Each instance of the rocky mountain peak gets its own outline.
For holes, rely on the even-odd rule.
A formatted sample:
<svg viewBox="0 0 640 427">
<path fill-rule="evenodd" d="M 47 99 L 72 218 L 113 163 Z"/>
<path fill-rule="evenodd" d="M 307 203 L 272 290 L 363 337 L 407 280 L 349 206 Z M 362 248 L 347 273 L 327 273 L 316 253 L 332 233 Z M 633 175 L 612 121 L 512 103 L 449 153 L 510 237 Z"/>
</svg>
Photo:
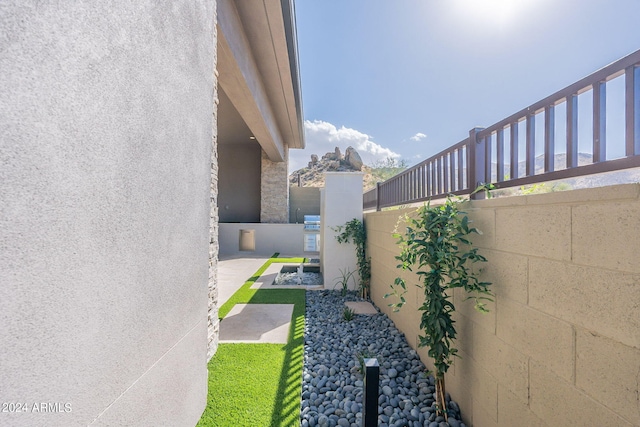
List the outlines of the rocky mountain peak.
<svg viewBox="0 0 640 427">
<path fill-rule="evenodd" d="M 363 163 L 359 154 L 355 148 L 348 146 L 343 155 L 339 147 L 335 147 L 334 152 L 328 152 L 319 158 L 317 154 L 311 154 L 307 167 L 297 170 L 290 174 L 289 179 L 290 185 L 294 186 L 313 187 L 324 187 L 324 172 L 344 171 L 347 172 L 365 172 L 365 188 L 369 187 L 367 182 L 373 179 L 370 174 L 367 167 Z"/>
</svg>

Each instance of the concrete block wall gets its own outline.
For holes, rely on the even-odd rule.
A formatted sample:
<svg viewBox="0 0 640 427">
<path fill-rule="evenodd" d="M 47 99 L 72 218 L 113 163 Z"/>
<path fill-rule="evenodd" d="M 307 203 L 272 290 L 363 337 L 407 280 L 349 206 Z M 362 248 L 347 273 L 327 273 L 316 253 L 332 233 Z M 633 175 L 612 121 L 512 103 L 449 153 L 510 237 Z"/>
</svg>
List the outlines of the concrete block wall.
<svg viewBox="0 0 640 427">
<path fill-rule="evenodd" d="M 640 264 L 636 261 L 640 248 L 640 184 L 476 201 L 466 207 L 470 218 L 484 234 L 474 237 L 474 243 L 489 260 L 479 271 L 483 279 L 492 282 L 496 297 L 488 315 L 479 314 L 457 289 L 452 296 L 456 307 L 457 346 L 461 356 L 447 374 L 447 389 L 461 405 L 465 421 L 474 427 L 527 425 L 532 426 L 640 426 Z M 394 257 L 398 252 L 392 233 L 402 211 L 373 212 L 366 215 L 369 251 L 372 257 L 372 297 L 377 306 L 387 313 L 405 333 L 411 345 L 416 348 L 419 317 L 417 307 L 422 298 L 422 290 L 412 286 L 405 307 L 394 314 L 383 297 L 398 274 Z M 423 361 L 430 365 L 426 349 L 418 349 Z"/>
<path fill-rule="evenodd" d="M 288 170 L 288 150 L 285 150 L 285 162 L 275 162 L 270 160 L 265 152 L 262 152 L 261 171 L 261 199 L 260 222 L 265 223 L 289 223 L 289 193 Z"/>
<path fill-rule="evenodd" d="M 304 223 L 304 215 L 320 215 L 321 208 L 320 197 L 320 188 L 314 187 L 300 187 L 294 186 L 289 188 L 290 195 L 289 200 L 289 223 Z"/>
</svg>

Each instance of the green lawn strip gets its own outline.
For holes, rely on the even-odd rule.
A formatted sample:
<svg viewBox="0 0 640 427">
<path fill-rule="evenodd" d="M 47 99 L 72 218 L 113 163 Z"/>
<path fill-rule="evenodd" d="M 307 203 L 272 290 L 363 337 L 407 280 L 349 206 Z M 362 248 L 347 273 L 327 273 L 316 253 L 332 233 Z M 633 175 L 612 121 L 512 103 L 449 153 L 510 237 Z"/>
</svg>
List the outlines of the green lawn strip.
<svg viewBox="0 0 640 427">
<path fill-rule="evenodd" d="M 216 353 L 209 364 L 209 375 L 208 386 L 209 390 L 207 406 L 197 426 L 216 427 L 243 426 L 269 426 L 273 417 L 275 403 L 277 399 L 278 385 L 273 379 L 280 377 L 286 353 L 282 344 L 239 344 L 220 344 Z"/>
<path fill-rule="evenodd" d="M 300 426 L 300 420 L 304 341 L 305 309 L 305 290 L 299 289 L 295 290 L 270 290 L 266 291 L 278 296 L 279 301 L 286 303 L 293 303 L 294 307 L 288 343 L 284 346 L 285 356 L 278 382 L 277 396 L 272 415 L 270 426 Z M 283 293 L 288 293 L 285 298 Z"/>
<path fill-rule="evenodd" d="M 236 303 L 287 304 L 294 304 L 288 344 L 220 344 L 216 354 L 209 363 L 209 391 L 207 407 L 197 425 L 203 427 L 250 426 L 299 426 L 304 338 L 305 289 L 257 289 L 253 290 L 249 288 L 272 262 L 285 263 L 301 263 L 303 258 L 275 258 L 271 257 L 221 308 L 219 317 L 223 318 Z"/>
</svg>

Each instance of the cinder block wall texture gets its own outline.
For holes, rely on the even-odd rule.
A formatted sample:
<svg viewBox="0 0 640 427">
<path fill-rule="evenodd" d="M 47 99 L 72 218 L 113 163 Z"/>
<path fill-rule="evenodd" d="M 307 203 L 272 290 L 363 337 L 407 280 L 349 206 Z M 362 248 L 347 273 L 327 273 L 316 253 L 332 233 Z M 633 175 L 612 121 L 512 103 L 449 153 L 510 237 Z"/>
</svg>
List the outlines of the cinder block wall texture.
<svg viewBox="0 0 640 427">
<path fill-rule="evenodd" d="M 0 425 L 7 426 L 184 426 L 196 424 L 207 402 L 207 300 L 210 256 L 215 259 L 215 244 L 209 252 L 211 228 L 212 160 L 215 71 L 215 1 L 193 0 L 157 1 L 64 2 L 8 0 L 0 8 L 0 236 L 0 402 L 27 404 L 18 412 L 0 412 Z"/>
<path fill-rule="evenodd" d="M 474 427 L 549 426 L 640 426 L 640 261 L 640 184 L 604 188 L 477 201 L 465 206 L 471 220 L 484 234 L 474 237 L 474 243 L 489 260 L 481 269 L 482 279 L 492 282 L 496 297 L 488 314 L 477 313 L 462 293 L 454 292 L 458 338 L 456 344 L 461 356 L 447 374 L 447 389 L 461 405 L 465 421 Z M 387 306 L 393 301 L 383 297 L 398 274 L 394 257 L 399 251 L 392 233 L 400 215 L 411 210 L 367 213 L 368 248 L 372 259 L 372 297 L 377 306 L 387 313 L 406 335 L 410 344 L 416 349 L 420 314 L 417 308 L 423 298 L 422 289 L 410 286 L 406 304 L 398 314 Z M 423 361 L 430 366 L 427 349 L 418 349 Z M 418 282 L 415 275 L 406 275 L 414 283 Z"/>
<path fill-rule="evenodd" d="M 289 203 L 289 223 L 304 223 L 304 215 L 320 215 L 321 210 L 320 193 L 320 188 L 314 187 L 300 187 L 294 186 L 289 188 L 289 194 L 290 198 Z"/>
</svg>

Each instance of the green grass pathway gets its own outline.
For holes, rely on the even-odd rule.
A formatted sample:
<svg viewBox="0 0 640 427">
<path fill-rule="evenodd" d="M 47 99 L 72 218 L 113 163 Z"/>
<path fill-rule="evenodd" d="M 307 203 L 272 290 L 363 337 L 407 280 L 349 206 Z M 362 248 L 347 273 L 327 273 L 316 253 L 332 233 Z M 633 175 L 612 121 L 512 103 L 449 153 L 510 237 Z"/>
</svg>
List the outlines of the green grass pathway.
<svg viewBox="0 0 640 427">
<path fill-rule="evenodd" d="M 305 289 L 250 289 L 251 285 L 255 282 L 271 263 L 302 263 L 304 258 L 278 258 L 276 253 L 219 309 L 219 317 L 223 320 L 235 304 L 294 304 L 288 344 L 262 344 L 222 343 L 208 365 L 209 375 L 209 389 L 207 406 L 197 426 L 202 427 L 260 427 L 299 426 L 304 340 Z"/>
</svg>

